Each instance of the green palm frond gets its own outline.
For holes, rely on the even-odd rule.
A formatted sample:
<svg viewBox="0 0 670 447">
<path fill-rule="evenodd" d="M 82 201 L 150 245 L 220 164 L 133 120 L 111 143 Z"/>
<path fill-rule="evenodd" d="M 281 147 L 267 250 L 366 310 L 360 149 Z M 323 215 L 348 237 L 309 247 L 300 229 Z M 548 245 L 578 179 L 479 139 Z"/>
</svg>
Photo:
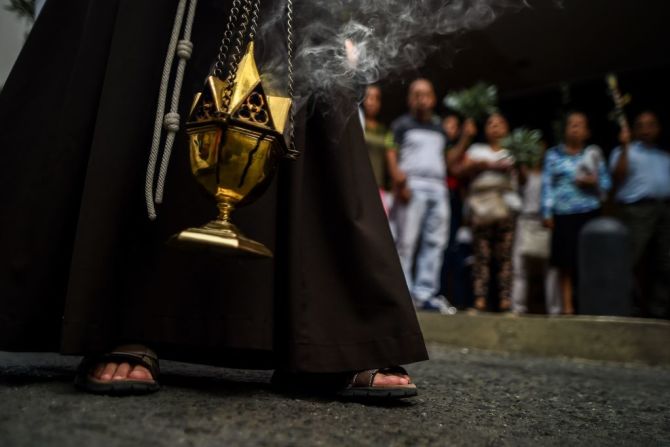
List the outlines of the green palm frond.
<svg viewBox="0 0 670 447">
<path fill-rule="evenodd" d="M 444 104 L 450 109 L 460 114 L 466 118 L 471 118 L 477 120 L 482 120 L 491 114 L 498 111 L 497 102 L 498 104 L 498 91 L 496 86 L 483 83 L 479 83 L 469 88 L 448 94 L 444 99 Z"/>
<path fill-rule="evenodd" d="M 5 9 L 16 14 L 21 18 L 25 18 L 33 21 L 35 18 L 35 4 L 34 0 L 9 0 L 9 4 L 5 5 Z"/>
<path fill-rule="evenodd" d="M 543 147 L 542 138 L 543 136 L 541 130 L 532 130 L 525 128 L 517 128 L 507 137 L 502 142 L 502 146 L 512 152 L 518 164 L 530 167 L 535 167 L 539 165 L 542 160 Z"/>
</svg>

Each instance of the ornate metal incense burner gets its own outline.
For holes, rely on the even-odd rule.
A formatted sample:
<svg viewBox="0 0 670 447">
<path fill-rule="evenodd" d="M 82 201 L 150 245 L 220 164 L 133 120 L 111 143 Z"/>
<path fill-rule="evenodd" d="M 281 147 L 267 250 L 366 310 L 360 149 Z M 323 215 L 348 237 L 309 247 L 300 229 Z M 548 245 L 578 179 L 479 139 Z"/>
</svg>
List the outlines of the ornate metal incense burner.
<svg viewBox="0 0 670 447">
<path fill-rule="evenodd" d="M 177 236 L 177 241 L 199 244 L 205 244 L 267 256 L 272 256 L 271 252 L 261 244 L 245 237 L 230 220 L 230 216 L 235 207 L 252 201 L 262 193 L 272 178 L 279 159 L 287 154 L 287 134 L 291 102 L 289 98 L 266 95 L 254 58 L 254 45 L 252 41 L 248 46 L 238 69 L 237 77 L 228 106 L 224 105 L 228 83 L 215 76 L 208 77 L 205 90 L 196 96 L 186 128 L 189 136 L 190 156 L 192 173 L 206 190 L 215 197 L 219 211 L 218 218 L 202 227 L 185 230 Z"/>
<path fill-rule="evenodd" d="M 254 38 L 259 0 L 253 3 L 249 0 L 242 7 L 244 12 L 238 33 L 237 46 L 230 56 L 225 54 L 232 37 L 231 26 L 235 19 L 229 21 L 216 69 L 206 82 L 205 89 L 196 95 L 186 127 L 189 138 L 190 159 L 192 172 L 200 184 L 215 197 L 219 211 L 218 218 L 201 227 L 188 229 L 173 237 L 173 242 L 183 245 L 205 246 L 229 252 L 271 257 L 273 253 L 262 244 L 246 237 L 230 220 L 231 214 L 236 207 L 252 202 L 266 189 L 272 178 L 279 160 L 284 157 L 293 158 L 298 154 L 291 148 L 293 127 L 292 98 L 269 95 L 265 92 L 254 56 Z M 290 28 L 292 10 L 289 9 L 289 93 L 292 97 L 291 55 L 292 47 Z M 244 41 L 247 26 L 249 29 L 249 42 L 241 59 L 240 43 Z M 227 75 L 223 80 L 223 63 L 228 57 L 231 61 Z"/>
</svg>

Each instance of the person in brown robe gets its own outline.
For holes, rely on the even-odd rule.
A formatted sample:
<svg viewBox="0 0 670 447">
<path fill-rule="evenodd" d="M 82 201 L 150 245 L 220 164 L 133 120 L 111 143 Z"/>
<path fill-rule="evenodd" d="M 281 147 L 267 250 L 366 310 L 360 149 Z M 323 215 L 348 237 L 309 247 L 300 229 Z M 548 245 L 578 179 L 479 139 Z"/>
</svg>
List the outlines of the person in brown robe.
<svg viewBox="0 0 670 447">
<path fill-rule="evenodd" d="M 267 245 L 275 253 L 274 259 L 252 259 L 178 250 L 165 244 L 169 237 L 188 227 L 201 225 L 215 216 L 215 204 L 190 174 L 185 134 L 180 131 L 170 166 L 164 201 L 156 221 L 148 220 L 144 202 L 144 183 L 160 77 L 178 0 L 155 2 L 131 0 L 47 2 L 0 96 L 0 350 L 47 351 L 93 356 L 130 342 L 149 346 L 164 358 L 232 367 L 274 369 L 290 374 L 349 373 L 427 360 L 427 353 L 375 184 L 353 99 L 334 91 L 332 104 L 314 99 L 308 113 L 300 112 L 296 130 L 297 146 L 304 153 L 298 161 L 283 161 L 271 186 L 258 201 L 235 212 L 234 219 L 247 235 Z M 186 116 L 190 98 L 201 89 L 215 56 L 230 2 L 200 1 L 196 17 L 193 54 L 184 83 L 181 117 Z M 375 384 L 408 384 L 408 378 L 391 372 L 373 377 Z M 100 363 L 94 374 L 99 379 L 110 361 Z"/>
</svg>

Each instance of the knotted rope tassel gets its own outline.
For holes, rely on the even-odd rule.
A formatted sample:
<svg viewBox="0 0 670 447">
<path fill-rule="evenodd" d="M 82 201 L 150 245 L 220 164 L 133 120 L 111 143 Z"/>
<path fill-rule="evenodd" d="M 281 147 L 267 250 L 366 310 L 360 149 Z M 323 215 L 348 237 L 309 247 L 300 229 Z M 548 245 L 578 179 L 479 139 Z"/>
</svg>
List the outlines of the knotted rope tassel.
<svg viewBox="0 0 670 447">
<path fill-rule="evenodd" d="M 145 197 L 148 214 L 151 220 L 155 220 L 157 216 L 155 205 L 162 203 L 168 167 L 176 135 L 180 128 L 179 101 L 187 62 L 191 57 L 193 49 L 191 38 L 197 5 L 197 0 L 180 0 L 179 2 L 163 71 L 159 95 L 151 149 L 146 175 L 145 188 Z M 169 112 L 165 114 L 170 78 L 175 55 L 179 58 Z M 164 128 L 167 132 L 164 148 L 162 154 L 159 176 L 156 185 L 156 191 L 154 197 L 154 183 L 163 132 Z M 179 39 L 183 25 L 184 30 L 183 37 Z M 184 24 L 185 14 L 187 19 Z"/>
</svg>

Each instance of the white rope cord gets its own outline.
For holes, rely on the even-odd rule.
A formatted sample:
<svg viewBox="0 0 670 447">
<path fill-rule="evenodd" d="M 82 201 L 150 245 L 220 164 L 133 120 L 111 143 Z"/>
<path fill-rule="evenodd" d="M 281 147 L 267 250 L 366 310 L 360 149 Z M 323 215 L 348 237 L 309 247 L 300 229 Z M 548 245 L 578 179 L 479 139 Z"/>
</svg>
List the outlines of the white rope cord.
<svg viewBox="0 0 670 447">
<path fill-rule="evenodd" d="M 170 113 L 166 114 L 164 124 L 168 133 L 162 157 L 160 170 L 157 184 L 155 201 L 158 205 L 162 203 L 167 172 L 176 134 L 179 130 L 180 116 L 178 112 L 179 108 L 179 103 L 186 65 L 192 54 L 193 46 L 191 38 L 197 4 L 197 0 L 191 0 L 185 25 L 183 38 L 179 42 L 177 46 L 177 54 L 180 59 L 178 64 L 171 105 Z"/>
<path fill-rule="evenodd" d="M 180 41 L 180 36 L 188 0 L 180 0 L 177 9 L 162 76 L 154 128 L 154 132 L 145 181 L 145 198 L 149 219 L 156 220 L 156 214 L 153 189 L 156 169 L 162 138 L 162 130 L 164 126 L 168 131 L 166 145 L 170 143 L 170 151 L 176 134 L 179 130 L 180 116 L 176 113 L 185 69 L 185 62 L 190 58 L 192 51 L 192 44 L 190 40 L 197 0 L 192 0 L 189 10 L 189 15 L 185 33 L 188 33 L 188 37 Z M 170 77 L 174 60 L 176 54 L 180 57 L 181 76 L 179 68 L 174 89 L 171 112 L 165 115 Z M 161 166 L 166 162 L 164 156 Z M 175 106 L 175 96 L 177 105 Z"/>
</svg>

